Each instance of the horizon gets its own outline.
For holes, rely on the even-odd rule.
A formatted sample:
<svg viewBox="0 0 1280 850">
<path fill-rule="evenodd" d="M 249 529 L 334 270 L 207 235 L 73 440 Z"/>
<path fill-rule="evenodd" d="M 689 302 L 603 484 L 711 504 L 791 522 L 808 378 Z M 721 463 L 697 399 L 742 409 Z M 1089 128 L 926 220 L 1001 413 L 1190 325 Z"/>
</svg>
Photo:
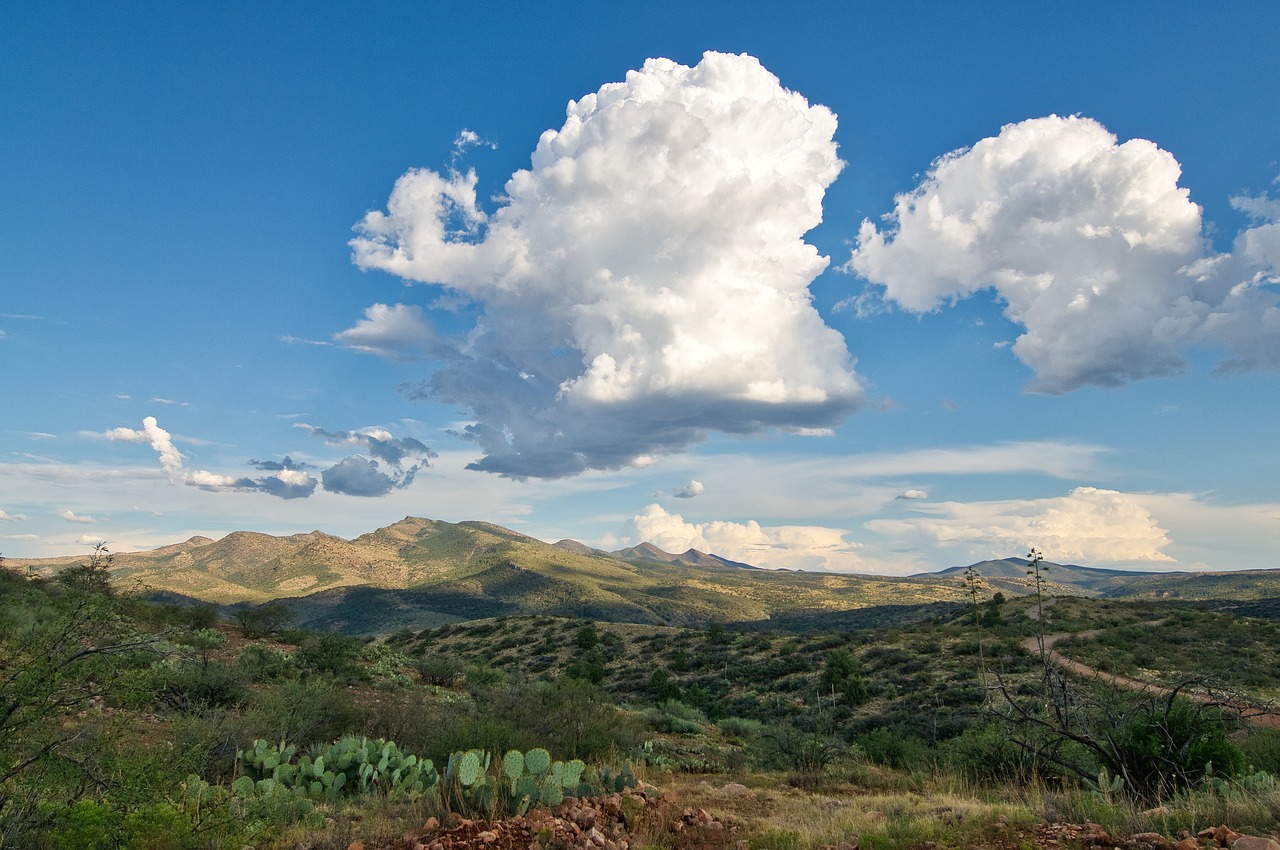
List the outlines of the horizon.
<svg viewBox="0 0 1280 850">
<path fill-rule="evenodd" d="M 677 554 L 690 548 L 761 567 L 901 576 L 1037 548 L 1050 560 L 1137 571 L 1214 571 L 1280 567 L 1280 446 L 1280 109 L 1280 67 L 1255 61 L 1280 39 L 1280 5 L 1251 0 L 1207 13 L 1192 3 L 1032 7 L 1009 1 L 967 7 L 818 3 L 784 14 L 707 2 L 604 12 L 583 2 L 548 9 L 427 9 L 408 2 L 316 3 L 305 16 L 241 2 L 140 11 L 86 4 L 14 9 L 0 38 L 0 79 L 12 102 L 0 117 L 0 213 L 9 237 L 0 264 L 0 458 L 0 554 L 16 559 L 78 555 L 99 539 L 120 552 L 251 527 L 276 535 L 312 526 L 346 538 L 411 515 L 485 519 L 539 539 L 567 537 L 608 552 L 646 541 Z"/>
<path fill-rule="evenodd" d="M 622 552 L 649 547 L 662 554 L 677 558 L 691 552 L 715 557 L 730 563 L 764 571 L 825 573 L 829 570 L 807 570 L 802 567 L 767 567 L 729 559 L 713 551 L 705 551 L 692 547 L 680 552 L 667 551 L 646 540 L 614 550 L 605 550 L 589 546 L 573 538 L 563 537 L 555 540 L 532 537 L 530 539 L 553 547 L 568 543 L 584 546 L 596 554 L 608 557 L 617 557 Z M 199 545 L 216 544 L 232 534 L 264 534 L 275 538 L 302 537 L 319 534 L 351 542 L 366 534 L 382 530 L 385 526 L 348 537 L 331 534 L 319 528 L 303 531 L 270 534 L 252 529 L 236 529 L 215 537 L 196 535 L 138 550 L 105 550 L 112 555 L 142 554 L 198 541 L 207 541 Z M 982 564 L 1005 561 L 1030 564 L 1028 557 L 1017 555 L 994 556 L 970 563 L 935 567 L 914 573 L 865 573 L 841 572 L 835 574 L 877 577 L 907 577 L 929 575 L 978 566 Z M 1247 572 L 1280 568 L 1260 568 L 1226 571 L 1201 571 L 1178 569 L 1154 570 L 1134 570 L 1075 563 L 1063 563 L 1046 559 L 1044 563 L 1046 568 L 1053 567 L 1128 573 L 1140 575 L 1188 573 L 1187 574 Z M 24 562 L 51 559 L 77 558 L 77 554 L 39 558 L 16 556 L 0 556 L 0 561 Z M 452 524 L 475 523 L 494 526 L 504 530 L 519 533 L 512 529 L 485 520 L 471 519 Z M 441 521 L 419 516 L 406 516 L 390 525 L 411 520 Z"/>
</svg>

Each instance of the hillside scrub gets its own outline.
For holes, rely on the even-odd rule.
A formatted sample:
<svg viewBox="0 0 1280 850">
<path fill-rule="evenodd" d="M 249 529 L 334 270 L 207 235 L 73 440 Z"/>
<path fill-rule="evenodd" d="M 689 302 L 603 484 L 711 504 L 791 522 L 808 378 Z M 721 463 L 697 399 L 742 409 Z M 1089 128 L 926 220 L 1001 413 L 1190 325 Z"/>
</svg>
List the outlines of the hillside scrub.
<svg viewBox="0 0 1280 850">
<path fill-rule="evenodd" d="M 102 564 L 92 560 L 59 580 L 0 570 L 0 696 L 10 733 L 0 738 L 0 847 L 288 847 L 395 836 L 460 808 L 426 786 L 414 796 L 361 789 L 328 796 L 338 772 L 324 766 L 299 796 L 266 784 L 265 759 L 250 777 L 243 752 L 295 747 L 287 762 L 315 761 L 347 738 L 393 743 L 401 759 L 430 760 L 442 777 L 454 753 L 547 750 L 566 763 L 580 759 L 597 782 L 629 765 L 640 779 L 685 790 L 743 824 L 752 847 L 813 848 L 856 832 L 866 848 L 930 841 L 949 847 L 1027 834 L 1038 817 L 1086 813 L 1103 825 L 1200 828 L 1219 814 L 1260 829 L 1273 827 L 1280 812 L 1265 775 L 1280 759 L 1276 736 L 1223 725 L 1209 776 L 1189 762 L 1186 778 L 1156 795 L 1174 812 L 1161 826 L 1133 816 L 1137 780 L 1104 797 L 1094 762 L 1081 777 L 1017 744 L 980 679 L 983 665 L 1022 703 L 1035 704 L 1043 675 L 1021 644 L 1028 634 L 1024 600 L 981 607 L 979 634 L 971 606 L 919 625 L 804 633 L 630 625 L 548 616 L 513 616 L 391 634 L 375 641 L 248 621 L 222 624 L 211 607 L 154 605 L 102 583 Z M 1070 619 L 1125 628 L 1150 611 L 1125 612 L 1114 604 L 1067 600 L 1043 609 L 1050 629 Z M 741 797 L 693 790 L 736 783 L 761 802 L 741 811 Z M 844 801 L 808 829 L 796 823 L 833 798 Z M 1242 754 L 1238 770 L 1228 764 L 1226 743 Z M 1015 797 L 1028 801 L 1017 807 L 983 801 Z"/>
</svg>

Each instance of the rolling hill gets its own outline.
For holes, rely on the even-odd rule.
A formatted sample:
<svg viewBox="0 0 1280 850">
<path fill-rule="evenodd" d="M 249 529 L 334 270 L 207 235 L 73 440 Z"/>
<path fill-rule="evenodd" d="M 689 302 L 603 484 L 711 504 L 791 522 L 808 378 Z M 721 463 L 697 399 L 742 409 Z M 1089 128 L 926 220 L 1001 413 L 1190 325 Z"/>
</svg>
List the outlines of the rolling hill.
<svg viewBox="0 0 1280 850">
<path fill-rule="evenodd" d="M 902 578 L 767 570 L 692 549 L 675 555 L 648 544 L 606 553 L 567 539 L 552 545 L 491 523 L 472 521 L 455 523 L 410 517 L 347 541 L 320 531 L 279 537 L 247 531 L 233 532 L 216 541 L 201 536 L 146 552 L 115 554 L 111 571 L 116 584 L 239 607 L 279 600 L 295 611 L 297 624 L 361 634 L 427 627 L 506 614 L 546 614 L 645 624 L 698 625 L 712 621 L 784 628 L 823 624 L 836 629 L 938 616 L 964 601 L 961 566 Z M 1137 573 L 1048 563 L 1046 591 L 1051 594 L 1109 597 L 1260 600 L 1280 595 L 1280 571 L 1225 574 Z M 976 564 L 987 590 L 1013 596 L 1027 593 L 1026 560 L 1011 558 Z M 84 558 L 11 559 L 8 566 L 49 574 Z"/>
</svg>

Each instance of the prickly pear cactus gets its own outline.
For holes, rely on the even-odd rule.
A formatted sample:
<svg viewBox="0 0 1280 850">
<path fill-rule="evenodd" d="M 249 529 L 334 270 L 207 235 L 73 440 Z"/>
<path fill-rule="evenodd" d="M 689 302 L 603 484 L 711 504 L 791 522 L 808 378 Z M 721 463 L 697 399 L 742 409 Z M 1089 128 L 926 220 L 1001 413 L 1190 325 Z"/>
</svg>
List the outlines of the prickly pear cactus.
<svg viewBox="0 0 1280 850">
<path fill-rule="evenodd" d="M 505 755 L 503 761 L 503 772 L 506 777 L 514 782 L 521 777 L 525 769 L 525 756 L 518 750 L 510 750 Z"/>
<path fill-rule="evenodd" d="M 480 757 L 477 751 L 472 750 L 463 754 L 458 765 L 458 779 L 465 788 L 474 785 L 479 778 L 482 770 Z"/>
<path fill-rule="evenodd" d="M 547 771 L 551 764 L 551 757 L 547 750 L 541 748 L 537 748 L 528 751 L 525 755 L 525 766 L 529 773 L 535 775 L 540 775 Z"/>
</svg>

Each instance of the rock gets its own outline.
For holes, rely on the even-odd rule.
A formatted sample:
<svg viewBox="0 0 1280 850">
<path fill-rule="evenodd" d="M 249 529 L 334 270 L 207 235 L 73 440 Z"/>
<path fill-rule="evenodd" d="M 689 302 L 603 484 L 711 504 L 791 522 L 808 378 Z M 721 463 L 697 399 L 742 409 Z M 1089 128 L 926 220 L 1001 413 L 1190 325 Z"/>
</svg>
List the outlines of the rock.
<svg viewBox="0 0 1280 850">
<path fill-rule="evenodd" d="M 365 850 L 365 846 L 363 842 L 359 840 L 353 840 L 348 844 L 347 850 Z"/>
<path fill-rule="evenodd" d="M 1273 839 L 1266 837 L 1243 835 L 1238 838 L 1230 845 L 1233 850 L 1280 850 L 1280 843 Z"/>
<path fill-rule="evenodd" d="M 486 844 L 492 843 L 497 840 L 498 837 L 496 832 L 489 830 L 478 832 L 477 839 Z"/>
<path fill-rule="evenodd" d="M 1220 826 L 1213 831 L 1213 837 L 1222 847 L 1232 847 L 1235 841 L 1242 835 L 1224 824 Z"/>
<path fill-rule="evenodd" d="M 740 795 L 748 792 L 748 788 L 744 785 L 737 783 L 728 783 L 720 789 L 721 793 L 729 795 Z"/>
<path fill-rule="evenodd" d="M 1138 833 L 1131 836 L 1130 841 L 1134 846 L 1149 848 L 1154 848 L 1154 850 L 1169 850 L 1173 846 L 1169 839 L 1158 833 L 1150 832 Z"/>
<path fill-rule="evenodd" d="M 433 816 L 427 819 L 421 830 L 424 834 L 433 832 L 439 828 L 440 824 L 439 819 Z"/>
<path fill-rule="evenodd" d="M 1200 850 L 1201 846 L 1197 840 L 1189 836 L 1184 836 L 1176 845 L 1176 850 Z"/>
</svg>

